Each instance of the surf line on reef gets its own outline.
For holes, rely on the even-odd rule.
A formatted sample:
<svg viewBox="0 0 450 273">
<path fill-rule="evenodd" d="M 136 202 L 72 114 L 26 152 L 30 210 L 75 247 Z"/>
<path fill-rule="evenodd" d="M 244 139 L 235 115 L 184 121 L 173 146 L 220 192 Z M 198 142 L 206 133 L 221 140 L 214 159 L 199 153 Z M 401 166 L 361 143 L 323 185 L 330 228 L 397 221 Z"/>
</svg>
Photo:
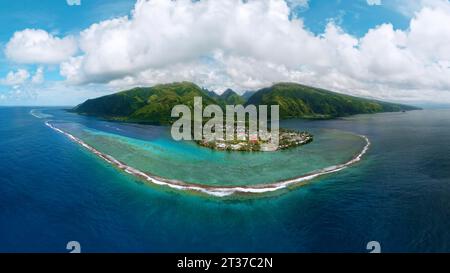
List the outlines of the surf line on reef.
<svg viewBox="0 0 450 273">
<path fill-rule="evenodd" d="M 272 183 L 243 186 L 211 186 L 193 183 L 187 183 L 182 181 L 160 177 L 141 171 L 122 162 L 107 154 L 101 152 L 84 142 L 80 139 L 69 133 L 56 127 L 46 120 L 45 125 L 59 133 L 64 135 L 74 142 L 82 146 L 108 163 L 129 174 L 153 184 L 183 191 L 193 191 L 217 197 L 224 197 L 241 194 L 244 195 L 269 193 L 284 189 L 301 184 L 324 175 L 339 172 L 360 161 L 369 148 L 371 144 L 368 138 L 363 135 L 358 135 L 366 141 L 366 144 L 360 153 L 356 155 L 349 161 L 343 164 L 336 165 L 321 169 L 301 176 Z"/>
</svg>

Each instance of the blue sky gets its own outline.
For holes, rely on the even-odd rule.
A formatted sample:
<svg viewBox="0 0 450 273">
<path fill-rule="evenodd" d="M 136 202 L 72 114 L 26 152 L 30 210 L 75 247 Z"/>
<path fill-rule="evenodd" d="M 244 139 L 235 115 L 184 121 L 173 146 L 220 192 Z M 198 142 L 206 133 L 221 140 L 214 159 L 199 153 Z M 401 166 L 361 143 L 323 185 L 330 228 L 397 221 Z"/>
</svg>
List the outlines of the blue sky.
<svg viewBox="0 0 450 273">
<path fill-rule="evenodd" d="M 0 9 L 0 39 L 4 41 L 9 39 L 15 31 L 27 28 L 41 28 L 53 32 L 65 34 L 81 30 L 96 22 L 118 16 L 129 14 L 135 2 L 134 0 L 121 0 L 117 1 L 101 0 L 83 0 L 81 5 L 68 5 L 65 0 L 42 0 L 38 1 L 30 0 L 17 0 L 19 1 L 0 2 Z"/>
<path fill-rule="evenodd" d="M 448 0 L 285 0 L 264 0 L 257 4 L 252 0 L 239 4 L 240 0 L 222 0 L 226 3 L 233 3 L 240 8 L 215 3 L 205 4 L 201 0 L 195 5 L 186 0 L 179 0 L 177 4 L 167 4 L 162 0 L 153 0 L 138 7 L 139 15 L 130 16 L 137 0 L 81 0 L 81 5 L 69 5 L 66 0 L 18 1 L 0 1 L 0 105 L 19 104 L 74 104 L 88 98 L 139 85 L 148 85 L 175 80 L 189 80 L 218 91 L 231 87 L 240 92 L 261 87 L 278 80 L 290 80 L 323 87 L 350 94 L 399 101 L 428 101 L 431 94 L 440 94 L 446 100 L 450 98 L 443 90 L 447 90 L 447 52 L 435 37 L 428 37 L 431 44 L 415 46 L 415 37 L 424 34 L 411 29 L 411 21 L 418 21 L 417 25 L 430 24 L 430 18 L 441 16 L 445 19 L 450 9 Z M 252 28 L 237 27 L 232 24 L 242 19 L 234 14 L 247 13 L 249 23 L 261 26 L 261 43 L 268 44 L 264 49 L 256 45 L 248 46 L 244 40 L 253 35 Z M 37 38 L 46 40 L 37 49 L 23 56 L 21 46 Z M 135 49 L 131 42 L 123 45 L 114 35 L 119 32 L 135 39 L 134 43 L 143 44 L 143 48 Z M 419 73 L 435 75 L 443 72 L 435 81 L 412 83 Z M 206 14 L 219 6 L 228 16 L 215 20 Z M 389 71 L 380 71 L 383 65 L 377 62 L 388 54 L 392 63 L 386 65 Z M 174 46 L 170 35 L 191 33 L 177 38 L 183 39 L 183 45 Z M 378 80 L 381 74 L 390 72 L 396 76 L 384 81 Z M 220 37 L 215 36 L 215 27 L 223 33 L 224 43 L 215 43 Z M 339 50 L 321 58 L 321 53 L 312 51 L 315 46 L 318 51 Z M 43 55 L 61 51 L 58 56 L 39 57 L 39 49 L 44 49 Z M 195 24 L 190 18 L 202 17 L 206 25 Z M 405 72 L 399 69 L 409 63 L 418 66 Z M 392 44 L 381 43 L 383 36 L 390 37 Z M 444 26 L 439 29 L 446 38 L 448 29 Z M 286 15 L 284 6 L 289 7 L 288 21 L 282 18 Z M 429 52 L 435 46 L 442 49 L 433 54 Z M 113 20 L 123 16 L 129 17 L 119 22 Z M 103 23 L 105 27 L 95 28 L 95 23 Z M 280 52 L 286 50 L 285 54 L 274 52 L 279 45 Z M 181 27 L 176 25 L 184 19 L 186 23 Z M 356 71 L 368 71 L 363 75 L 357 75 Z M 229 36 L 236 40 L 230 42 L 224 39 Z M 294 56 L 295 63 L 291 63 L 289 54 Z M 171 18 L 171 12 L 182 12 Z M 234 27 L 236 34 L 229 33 Z M 66 57 L 60 56 L 71 50 Z M 354 62 L 353 57 L 362 59 Z M 265 52 L 271 46 L 274 50 Z M 304 25 L 296 24 L 297 19 Z M 267 20 L 258 16 L 263 14 Z"/>
<path fill-rule="evenodd" d="M 81 5 L 68 5 L 66 0 L 42 0 L 38 1 L 32 0 L 20 0 L 16 1 L 0 1 L 0 45 L 6 44 L 16 31 L 22 30 L 28 28 L 45 30 L 56 35 L 64 35 L 74 34 L 88 27 L 92 24 L 100 21 L 120 16 L 128 15 L 135 4 L 135 0 L 120 0 L 116 1 L 106 0 L 83 0 Z M 12 68 L 20 67 L 7 61 L 2 51 L 0 54 L 0 77 L 5 75 Z M 55 80 L 62 80 L 56 67 L 51 69 L 54 70 L 47 74 L 47 78 Z M 27 66 L 36 69 L 36 65 L 31 65 Z"/>
<path fill-rule="evenodd" d="M 298 16 L 304 19 L 305 24 L 307 28 L 316 33 L 322 33 L 326 25 L 330 20 L 334 20 L 346 31 L 351 34 L 358 36 L 362 36 L 370 29 L 378 25 L 388 22 L 393 24 L 395 28 L 406 29 L 409 25 L 409 17 L 403 14 L 393 6 L 388 5 L 368 5 L 366 0 L 313 0 L 309 2 L 309 8 L 297 11 Z"/>
</svg>

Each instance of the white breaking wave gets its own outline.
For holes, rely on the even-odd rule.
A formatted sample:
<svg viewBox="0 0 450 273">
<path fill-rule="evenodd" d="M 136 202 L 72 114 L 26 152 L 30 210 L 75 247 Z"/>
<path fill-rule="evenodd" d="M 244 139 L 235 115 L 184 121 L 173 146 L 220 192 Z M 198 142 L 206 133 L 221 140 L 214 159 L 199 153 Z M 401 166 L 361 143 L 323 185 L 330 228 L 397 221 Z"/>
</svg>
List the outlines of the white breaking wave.
<svg viewBox="0 0 450 273">
<path fill-rule="evenodd" d="M 31 115 L 37 118 L 41 119 L 53 117 L 52 115 L 48 114 L 46 114 L 42 113 L 40 109 L 32 109 L 30 112 Z"/>
<path fill-rule="evenodd" d="M 169 187 L 173 189 L 187 191 L 194 191 L 218 197 L 224 197 L 236 194 L 259 194 L 273 192 L 292 186 L 299 185 L 308 181 L 327 174 L 338 172 L 360 161 L 363 156 L 368 150 L 371 144 L 369 140 L 366 136 L 360 135 L 366 142 L 366 144 L 362 151 L 346 163 L 325 168 L 302 176 L 273 183 L 253 185 L 243 186 L 211 186 L 192 183 L 188 183 L 176 180 L 163 178 L 143 172 L 137 169 L 127 165 L 111 156 L 112 155 L 105 154 L 92 147 L 73 135 L 54 126 L 47 121 L 45 124 L 54 130 L 66 136 L 73 141 L 79 144 L 107 162 L 113 165 L 129 174 L 142 179 L 152 184 Z"/>
</svg>

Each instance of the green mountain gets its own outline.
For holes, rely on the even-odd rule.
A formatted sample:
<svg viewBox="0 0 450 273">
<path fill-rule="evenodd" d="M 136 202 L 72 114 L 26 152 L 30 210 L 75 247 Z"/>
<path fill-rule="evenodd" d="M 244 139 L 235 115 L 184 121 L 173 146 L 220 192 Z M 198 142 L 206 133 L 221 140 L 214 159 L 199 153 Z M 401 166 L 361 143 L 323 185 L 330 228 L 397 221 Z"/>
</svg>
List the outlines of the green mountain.
<svg viewBox="0 0 450 273">
<path fill-rule="evenodd" d="M 169 124 L 174 120 L 170 117 L 172 108 L 176 105 L 183 104 L 189 106 L 193 110 L 194 97 L 203 97 L 203 107 L 212 104 L 217 104 L 222 106 L 226 104 L 243 104 L 245 100 L 233 91 L 228 90 L 220 96 L 189 82 L 163 84 L 145 88 L 137 88 L 98 98 L 89 100 L 75 107 L 71 111 L 81 114 L 95 116 L 113 120 L 132 122 L 159 124 Z M 271 87 L 260 90 L 251 96 L 246 104 L 265 105 L 280 105 L 280 118 L 332 118 L 357 114 L 414 110 L 419 109 L 415 107 L 359 98 L 293 83 L 279 83 Z"/>
<path fill-rule="evenodd" d="M 220 94 L 219 100 L 225 105 L 243 105 L 246 101 L 246 100 L 242 98 L 242 97 L 232 90 L 231 89 L 227 89 L 221 96 Z"/>
<path fill-rule="evenodd" d="M 352 115 L 357 114 L 365 114 L 383 112 L 395 112 L 421 109 L 416 107 L 399 104 L 389 103 L 375 100 L 365 99 L 337 93 L 322 89 L 316 88 L 294 83 L 278 83 L 271 87 L 260 90 L 250 97 L 246 104 L 265 105 L 280 105 L 280 118 L 284 119 L 289 118 L 310 118 L 314 119 L 321 118 L 332 118 Z"/>
<path fill-rule="evenodd" d="M 136 122 L 159 124 L 169 124 L 172 120 L 171 115 L 171 111 L 174 106 L 182 104 L 189 106 L 192 112 L 193 109 L 194 97 L 202 97 L 204 106 L 212 104 L 217 104 L 217 102 L 195 84 L 187 82 L 180 82 L 182 83 L 162 84 L 147 88 L 137 88 L 94 99 L 89 100 L 75 107 L 72 111 L 81 114 L 102 117 L 108 119 L 121 121 Z"/>
<path fill-rule="evenodd" d="M 248 101 L 249 98 L 254 95 L 257 91 L 246 91 L 242 96 L 242 98 L 246 101 Z"/>
<path fill-rule="evenodd" d="M 203 88 L 202 87 L 202 91 L 208 95 L 210 97 L 216 100 L 220 100 L 220 94 L 219 96 L 216 92 L 208 90 L 209 89 Z"/>
</svg>

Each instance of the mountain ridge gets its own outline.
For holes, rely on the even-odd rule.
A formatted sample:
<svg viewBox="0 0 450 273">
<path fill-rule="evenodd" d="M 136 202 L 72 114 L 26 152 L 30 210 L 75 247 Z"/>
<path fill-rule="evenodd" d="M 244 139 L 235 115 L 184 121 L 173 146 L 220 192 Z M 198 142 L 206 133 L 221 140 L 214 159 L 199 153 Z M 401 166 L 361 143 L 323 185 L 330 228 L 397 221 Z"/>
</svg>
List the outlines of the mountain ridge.
<svg viewBox="0 0 450 273">
<path fill-rule="evenodd" d="M 247 100 L 229 88 L 221 95 L 212 95 L 210 91 L 190 82 L 178 82 L 167 84 L 161 84 L 150 87 L 140 87 L 85 101 L 69 111 L 81 114 L 100 117 L 112 120 L 141 123 L 164 124 L 169 124 L 174 121 L 170 116 L 172 107 L 181 104 L 187 105 L 192 111 L 194 97 L 202 97 L 204 106 L 215 104 L 222 106 L 229 104 L 280 105 L 280 118 L 285 119 L 293 118 L 314 119 L 321 119 L 334 118 L 358 114 L 365 114 L 385 112 L 394 112 L 416 110 L 421 108 L 412 106 L 356 97 L 295 83 L 277 83 L 269 87 L 258 90 Z"/>
</svg>

